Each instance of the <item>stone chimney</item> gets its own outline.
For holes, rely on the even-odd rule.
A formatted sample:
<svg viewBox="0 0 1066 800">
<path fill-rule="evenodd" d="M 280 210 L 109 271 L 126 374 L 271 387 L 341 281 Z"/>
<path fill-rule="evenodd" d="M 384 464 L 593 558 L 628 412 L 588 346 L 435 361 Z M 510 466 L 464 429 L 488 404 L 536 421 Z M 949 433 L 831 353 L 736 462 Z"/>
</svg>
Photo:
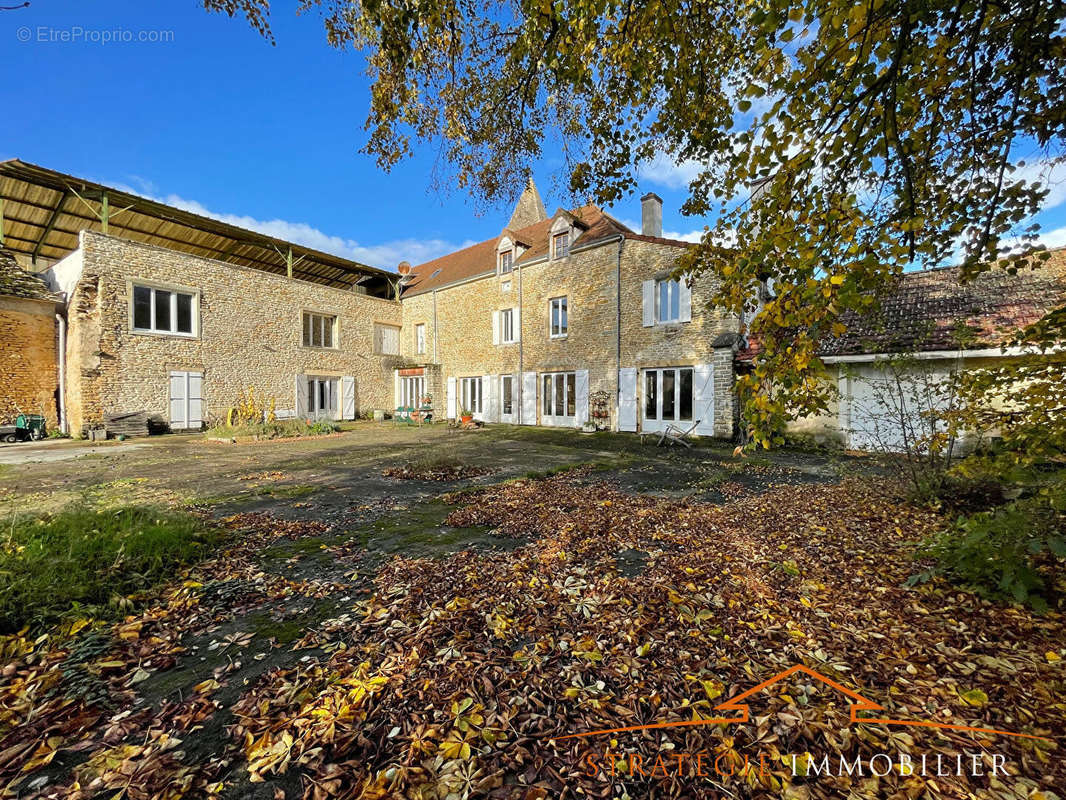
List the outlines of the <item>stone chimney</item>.
<svg viewBox="0 0 1066 800">
<path fill-rule="evenodd" d="M 656 194 L 649 192 L 641 198 L 642 212 L 642 234 L 647 236 L 662 237 L 662 199 Z"/>
</svg>

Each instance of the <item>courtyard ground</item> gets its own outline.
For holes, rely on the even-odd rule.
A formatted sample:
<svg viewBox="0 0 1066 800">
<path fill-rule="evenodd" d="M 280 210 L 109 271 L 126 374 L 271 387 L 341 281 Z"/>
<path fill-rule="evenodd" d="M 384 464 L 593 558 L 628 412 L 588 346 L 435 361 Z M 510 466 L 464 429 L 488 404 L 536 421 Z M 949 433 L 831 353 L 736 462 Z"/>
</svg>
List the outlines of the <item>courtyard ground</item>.
<svg viewBox="0 0 1066 800">
<path fill-rule="evenodd" d="M 967 797 L 1052 798 L 1066 781 L 1061 751 L 1066 703 L 1063 617 L 1000 606 L 942 583 L 906 589 L 913 542 L 940 523 L 936 515 L 895 500 L 892 488 L 868 461 L 796 452 L 736 460 L 727 447 L 660 450 L 631 437 L 495 426 L 472 432 L 361 423 L 338 435 L 314 439 L 228 444 L 175 436 L 134 443 L 29 445 L 0 451 L 0 511 L 5 519 L 17 513 L 153 505 L 192 510 L 227 531 L 221 551 L 134 602 L 131 613 L 115 622 L 83 619 L 39 639 L 37 630 L 5 639 L 0 699 L 0 776 L 9 796 L 102 797 L 514 797 Z M 965 774 L 880 772 L 868 760 L 878 754 L 969 760 Z M 835 754 L 868 759 L 864 775 L 808 775 L 805 765 Z M 865 714 L 916 724 L 859 724 L 849 718 L 848 697 L 818 675 L 885 707 Z M 715 706 L 797 664 L 807 667 L 751 699 L 751 715 Z M 456 480 L 399 479 L 382 473 L 446 477 L 456 465 L 480 475 Z"/>
</svg>

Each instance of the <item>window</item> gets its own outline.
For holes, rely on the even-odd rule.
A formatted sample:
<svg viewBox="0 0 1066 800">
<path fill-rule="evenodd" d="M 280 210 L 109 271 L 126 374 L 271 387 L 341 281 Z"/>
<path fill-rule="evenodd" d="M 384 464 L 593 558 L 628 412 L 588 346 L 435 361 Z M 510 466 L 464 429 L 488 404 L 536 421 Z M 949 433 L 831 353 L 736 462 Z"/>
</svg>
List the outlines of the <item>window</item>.
<svg viewBox="0 0 1066 800">
<path fill-rule="evenodd" d="M 425 323 L 420 323 L 415 326 L 416 349 L 416 353 L 423 354 L 426 352 L 426 348 Z"/>
<path fill-rule="evenodd" d="M 400 351 L 399 343 L 400 341 L 400 327 L 383 324 L 375 324 L 374 329 L 374 350 L 376 354 L 383 355 L 398 355 Z"/>
<path fill-rule="evenodd" d="M 550 302 L 550 338 L 562 338 L 567 336 L 568 330 L 568 304 L 567 297 L 554 298 Z"/>
<path fill-rule="evenodd" d="M 133 329 L 137 331 L 192 336 L 194 332 L 194 301 L 198 295 L 189 293 L 139 286 L 133 286 Z"/>
<path fill-rule="evenodd" d="M 567 256 L 569 252 L 569 232 L 556 233 L 552 237 L 552 242 L 553 258 L 557 259 Z"/>
<path fill-rule="evenodd" d="M 513 415 L 514 411 L 514 379 L 512 375 L 503 375 L 501 378 L 501 414 L 507 416 Z"/>
<path fill-rule="evenodd" d="M 460 378 L 460 410 L 466 410 L 473 414 L 480 414 L 482 411 L 482 377 Z"/>
<path fill-rule="evenodd" d="M 677 280 L 663 279 L 656 282 L 655 290 L 656 320 L 661 323 L 676 322 L 680 320 L 680 285 Z"/>
<path fill-rule="evenodd" d="M 417 408 L 422 406 L 425 395 L 425 376 L 401 376 L 399 383 L 400 395 L 398 399 L 398 406 L 402 407 Z"/>
<path fill-rule="evenodd" d="M 514 309 L 503 309 L 500 313 L 500 339 L 502 343 L 513 343 L 517 341 L 517 335 Z"/>
<path fill-rule="evenodd" d="M 499 274 L 508 274 L 512 272 L 513 268 L 513 250 L 508 250 L 499 253 Z"/>
<path fill-rule="evenodd" d="M 566 418 L 573 418 L 576 414 L 576 372 L 566 373 L 547 373 L 542 376 L 542 413 L 543 417 Z"/>
<path fill-rule="evenodd" d="M 303 312 L 303 347 L 334 348 L 336 316 L 320 314 L 309 312 Z"/>
<path fill-rule="evenodd" d="M 688 368 L 645 369 L 644 414 L 645 421 L 653 423 L 650 427 L 657 427 L 655 423 L 667 424 L 673 422 L 692 421 L 693 413 L 693 368 Z"/>
</svg>

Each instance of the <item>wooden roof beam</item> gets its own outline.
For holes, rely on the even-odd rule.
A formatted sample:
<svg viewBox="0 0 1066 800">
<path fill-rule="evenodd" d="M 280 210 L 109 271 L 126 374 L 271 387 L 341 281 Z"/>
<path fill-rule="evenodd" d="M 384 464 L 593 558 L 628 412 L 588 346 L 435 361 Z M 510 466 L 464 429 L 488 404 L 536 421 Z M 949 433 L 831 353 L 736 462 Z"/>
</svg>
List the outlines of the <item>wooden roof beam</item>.
<svg viewBox="0 0 1066 800">
<path fill-rule="evenodd" d="M 57 204 L 53 209 L 47 222 L 42 232 L 35 245 L 31 255 L 32 263 L 36 264 L 41 249 L 52 230 L 55 226 L 62 211 L 64 205 L 70 195 L 70 191 L 64 191 Z"/>
</svg>

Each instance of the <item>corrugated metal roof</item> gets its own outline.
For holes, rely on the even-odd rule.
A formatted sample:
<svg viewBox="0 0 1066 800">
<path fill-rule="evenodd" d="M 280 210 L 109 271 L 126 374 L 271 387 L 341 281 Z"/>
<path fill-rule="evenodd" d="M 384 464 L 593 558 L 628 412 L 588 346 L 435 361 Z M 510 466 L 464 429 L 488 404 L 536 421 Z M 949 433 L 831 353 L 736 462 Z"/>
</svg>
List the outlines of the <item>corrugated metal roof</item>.
<svg viewBox="0 0 1066 800">
<path fill-rule="evenodd" d="M 78 248 L 78 234 L 85 229 L 102 231 L 102 210 L 105 197 L 110 208 L 108 233 L 123 238 L 277 274 L 287 274 L 287 260 L 290 247 L 294 264 L 292 277 L 340 288 L 349 288 L 359 280 L 371 294 L 388 295 L 389 282 L 396 277 L 390 272 L 215 220 L 111 187 L 17 160 L 0 161 L 0 197 L 3 201 L 4 247 L 53 262 Z"/>
</svg>

